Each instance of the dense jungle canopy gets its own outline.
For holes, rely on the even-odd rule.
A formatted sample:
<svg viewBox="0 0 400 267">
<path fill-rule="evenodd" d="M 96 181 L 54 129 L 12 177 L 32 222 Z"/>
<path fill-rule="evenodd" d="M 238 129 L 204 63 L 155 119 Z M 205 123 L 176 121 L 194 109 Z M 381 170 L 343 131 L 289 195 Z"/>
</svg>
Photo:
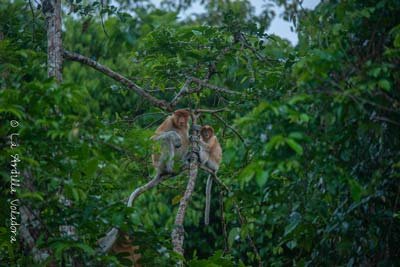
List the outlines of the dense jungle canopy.
<svg viewBox="0 0 400 267">
<path fill-rule="evenodd" d="M 155 98 L 170 102 L 185 84 L 192 91 L 184 96 L 175 108 L 200 109 L 212 111 L 202 113 L 198 123 L 213 126 L 223 149 L 223 160 L 217 176 L 231 191 L 215 182 L 212 190 L 211 217 L 208 227 L 203 224 L 206 179 L 209 175 L 200 169 L 184 220 L 184 256 L 172 250 L 171 235 L 177 210 L 188 182 L 188 172 L 184 171 L 140 196 L 130 208 L 126 208 L 126 200 L 134 189 L 148 182 L 156 174 L 150 160 L 155 146 L 150 139 L 157 127 L 170 112 L 155 105 L 124 84 L 84 64 L 64 57 L 61 84 L 47 74 L 46 22 L 41 1 L 8 0 L 0 2 L 0 95 L 1 169 L 0 266 L 163 266 L 173 266 L 177 263 L 193 266 L 400 266 L 400 0 L 324 0 L 313 10 L 304 9 L 299 1 L 273 0 L 274 4 L 284 7 L 283 17 L 292 23 L 299 38 L 298 45 L 266 32 L 275 15 L 267 1 L 262 11 L 256 13 L 250 1 L 222 0 L 198 1 L 194 0 L 162 1 L 160 8 L 145 0 L 115 1 L 77 0 L 62 1 L 62 44 L 64 49 L 87 57 L 126 77 Z M 127 235 L 138 260 L 130 261 L 124 253 L 100 253 L 96 242 L 113 226 Z M 185 17 L 179 15 L 193 5 L 201 3 L 207 12 Z M 74 227 L 75 235 L 62 235 L 61 225 Z M 19 187 L 12 180 L 12 170 L 18 173 Z M 12 210 L 22 212 L 12 219 Z M 13 184 L 17 189 L 16 195 L 10 190 Z M 17 242 L 9 241 L 16 234 Z"/>
</svg>

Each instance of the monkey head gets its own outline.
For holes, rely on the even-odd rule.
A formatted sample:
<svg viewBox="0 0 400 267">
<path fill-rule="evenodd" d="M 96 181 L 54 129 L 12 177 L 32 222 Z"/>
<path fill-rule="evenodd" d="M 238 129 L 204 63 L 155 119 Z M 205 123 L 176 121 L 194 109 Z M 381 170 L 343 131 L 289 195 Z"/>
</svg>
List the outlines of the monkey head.
<svg viewBox="0 0 400 267">
<path fill-rule="evenodd" d="M 188 123 L 190 114 L 189 111 L 188 111 L 184 109 L 177 109 L 173 114 L 173 120 L 174 126 L 180 129 L 183 129 L 188 127 Z"/>
<path fill-rule="evenodd" d="M 206 125 L 202 127 L 201 130 L 200 134 L 204 141 L 207 141 L 214 136 L 214 130 L 212 126 Z"/>
</svg>

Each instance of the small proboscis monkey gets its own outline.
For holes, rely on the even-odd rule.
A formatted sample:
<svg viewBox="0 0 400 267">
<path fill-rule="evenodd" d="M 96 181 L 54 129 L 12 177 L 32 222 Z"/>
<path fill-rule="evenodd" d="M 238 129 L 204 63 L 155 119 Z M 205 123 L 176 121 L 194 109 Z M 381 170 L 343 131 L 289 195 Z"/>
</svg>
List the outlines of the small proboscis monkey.
<svg viewBox="0 0 400 267">
<path fill-rule="evenodd" d="M 188 149 L 189 141 L 188 131 L 189 127 L 188 123 L 190 114 L 187 110 L 181 109 L 175 111 L 172 115 L 168 116 L 165 120 L 157 129 L 154 136 L 151 137 L 152 140 L 161 141 L 161 149 L 160 154 L 153 154 L 152 157 L 153 166 L 157 169 L 157 176 L 160 177 L 160 175 L 173 172 L 174 161 L 174 157 L 183 158 L 186 154 Z"/>
<path fill-rule="evenodd" d="M 222 149 L 219 143 L 217 138 L 214 134 L 214 130 L 210 125 L 206 125 L 201 128 L 200 135 L 200 160 L 201 164 L 209 169 L 215 173 L 218 171 L 219 167 L 222 157 Z M 206 187 L 206 194 L 205 217 L 205 225 L 209 225 L 209 218 L 211 199 L 212 180 L 211 173 L 208 177 Z"/>
</svg>

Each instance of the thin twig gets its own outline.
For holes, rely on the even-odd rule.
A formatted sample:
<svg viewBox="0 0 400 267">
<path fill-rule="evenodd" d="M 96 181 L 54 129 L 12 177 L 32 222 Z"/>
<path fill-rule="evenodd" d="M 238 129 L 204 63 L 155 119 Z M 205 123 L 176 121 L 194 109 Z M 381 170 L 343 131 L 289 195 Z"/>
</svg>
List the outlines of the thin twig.
<svg viewBox="0 0 400 267">
<path fill-rule="evenodd" d="M 152 93 L 156 92 L 171 91 L 176 90 L 176 88 L 174 87 L 166 87 L 168 88 L 159 89 L 155 88 L 157 89 L 146 90 L 147 92 Z"/>
<path fill-rule="evenodd" d="M 261 55 L 249 42 L 243 33 L 239 33 L 239 40 L 242 44 L 242 45 L 248 49 L 252 52 L 253 52 L 255 56 L 256 56 L 258 60 L 262 61 L 279 62 L 281 61 L 277 59 L 274 59 Z"/>
<path fill-rule="evenodd" d="M 35 15 L 33 6 L 31 0 L 29 0 L 29 4 L 32 15 L 32 40 L 34 43 L 35 31 Z"/>
<path fill-rule="evenodd" d="M 235 129 L 226 122 L 218 115 L 214 113 L 212 113 L 212 115 L 222 122 L 226 127 L 230 129 L 239 137 L 243 144 L 245 144 L 245 140 L 244 139 L 236 129 Z"/>
<path fill-rule="evenodd" d="M 132 119 L 128 119 L 118 120 L 111 122 L 107 122 L 105 123 L 111 125 L 122 122 L 126 122 L 133 123 L 139 119 L 139 118 L 148 116 L 152 115 L 161 114 L 165 114 L 162 112 L 154 112 L 150 113 L 146 113 L 140 114 L 136 116 Z"/>
<path fill-rule="evenodd" d="M 230 94 L 243 94 L 240 92 L 238 92 L 230 90 L 224 87 L 221 87 L 211 84 L 208 83 L 207 80 L 202 80 L 198 78 L 192 77 L 189 78 L 194 82 L 199 84 L 200 85 L 216 91 Z M 196 91 L 198 91 L 197 89 Z"/>
<path fill-rule="evenodd" d="M 101 7 L 100 13 L 101 23 L 103 31 L 108 39 L 110 39 L 110 38 L 105 28 L 103 16 L 102 12 L 104 7 L 103 6 L 103 0 L 100 1 Z"/>
<path fill-rule="evenodd" d="M 156 120 L 144 127 L 144 129 L 147 129 L 151 127 L 159 122 L 164 119 L 162 116 L 161 118 Z"/>
<path fill-rule="evenodd" d="M 190 84 L 191 80 L 189 77 L 185 82 L 181 89 L 176 95 L 170 103 L 170 106 L 175 106 L 182 96 L 183 96 L 188 92 L 188 88 Z"/>
<path fill-rule="evenodd" d="M 391 123 L 395 125 L 400 126 L 400 123 L 385 117 L 380 116 L 376 116 L 372 118 L 375 120 L 377 120 L 386 122 Z"/>
<path fill-rule="evenodd" d="M 219 109 L 214 110 L 208 109 L 196 109 L 195 112 L 200 113 L 212 113 L 210 114 L 221 112 L 229 110 L 226 108 L 221 108 Z"/>
</svg>

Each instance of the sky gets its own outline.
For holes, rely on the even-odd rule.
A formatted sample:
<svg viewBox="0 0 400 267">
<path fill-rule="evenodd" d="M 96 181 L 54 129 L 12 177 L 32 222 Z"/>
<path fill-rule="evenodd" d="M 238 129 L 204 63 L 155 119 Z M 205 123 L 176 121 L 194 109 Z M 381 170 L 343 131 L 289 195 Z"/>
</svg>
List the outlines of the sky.
<svg viewBox="0 0 400 267">
<path fill-rule="evenodd" d="M 274 8 L 276 15 L 269 28 L 267 31 L 268 34 L 275 34 L 279 36 L 289 40 L 293 45 L 296 45 L 298 41 L 297 33 L 290 31 L 290 26 L 292 26 L 292 23 L 283 20 L 281 15 L 283 12 L 283 8 L 275 6 L 274 4 Z M 184 12 L 182 12 L 181 16 L 184 17 L 188 16 L 193 13 L 204 13 L 205 9 L 198 3 L 195 3 L 192 7 Z M 260 12 L 265 4 L 270 2 L 266 0 L 249 0 L 255 8 L 256 14 Z M 302 6 L 306 9 L 314 9 L 316 5 L 321 1 L 319 0 L 303 0 Z M 160 0 L 152 0 L 156 5 L 159 4 Z"/>
</svg>

